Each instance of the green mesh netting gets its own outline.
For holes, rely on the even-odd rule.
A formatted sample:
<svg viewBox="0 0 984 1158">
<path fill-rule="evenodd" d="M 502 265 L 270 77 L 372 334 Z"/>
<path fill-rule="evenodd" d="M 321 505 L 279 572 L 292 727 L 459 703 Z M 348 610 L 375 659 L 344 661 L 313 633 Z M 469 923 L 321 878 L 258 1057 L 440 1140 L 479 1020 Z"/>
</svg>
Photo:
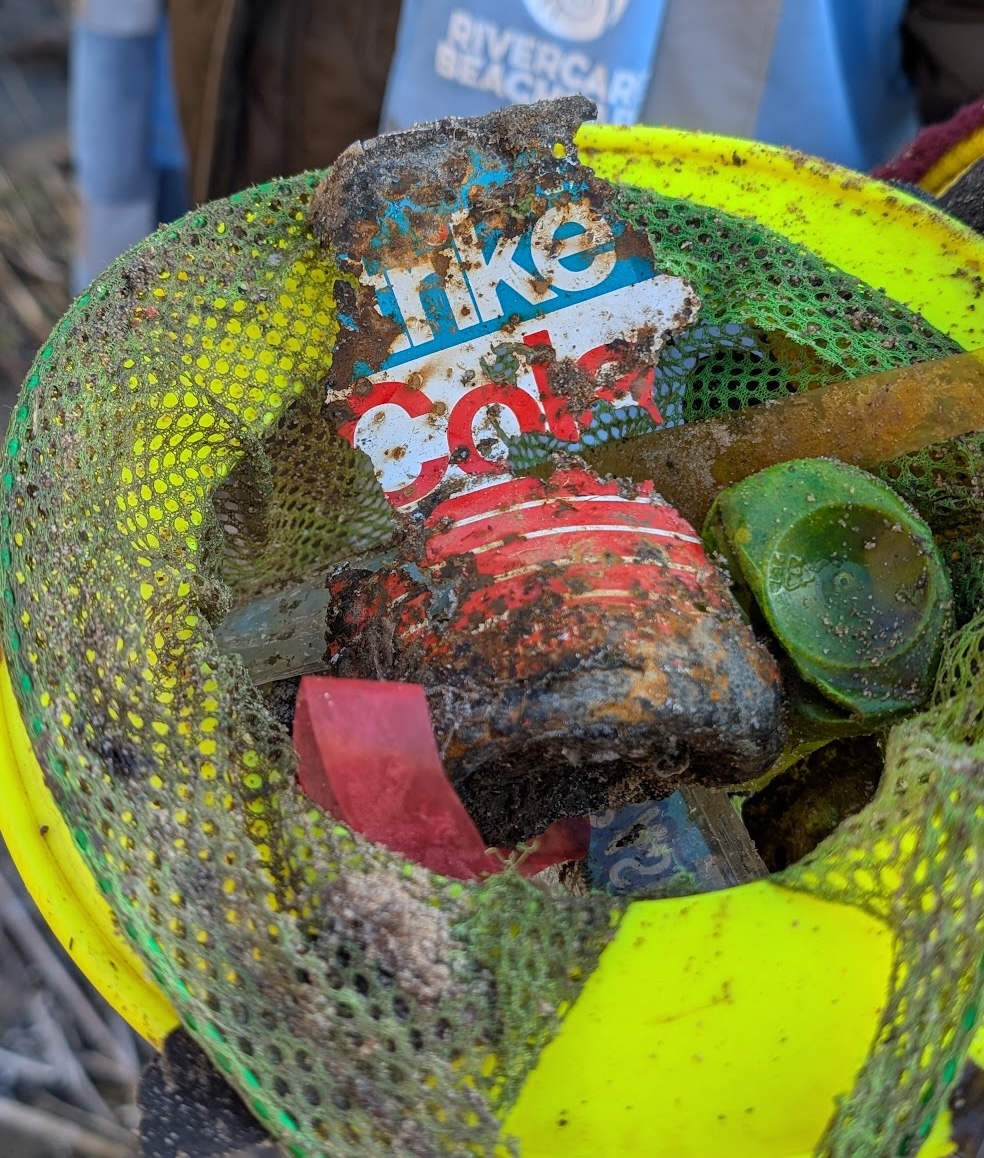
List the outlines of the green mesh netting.
<svg viewBox="0 0 984 1158">
<path fill-rule="evenodd" d="M 304 1158 L 339 1154 L 494 1154 L 498 1125 L 618 924 L 610 898 L 548 896 L 510 872 L 473 886 L 449 882 L 363 841 L 310 807 L 295 786 L 289 736 L 270 716 L 237 657 L 219 655 L 211 629 L 226 607 L 386 539 L 392 516 L 361 457 L 324 427 L 318 404 L 333 341 L 335 269 L 307 231 L 307 205 L 319 173 L 251 190 L 193 213 L 130 252 L 77 301 L 36 359 L 12 422 L 0 482 L 3 645 L 35 752 L 81 851 L 130 939 L 189 1029 L 289 1153 Z M 932 710 L 894 729 L 879 798 L 781 881 L 871 908 L 891 921 L 899 941 L 892 1001 L 855 1093 L 838 1109 L 822 1149 L 829 1154 L 908 1154 L 945 1097 L 978 1015 L 981 903 L 978 699 L 984 620 L 972 620 L 949 646 Z M 626 189 L 621 210 L 649 230 L 660 266 L 690 279 L 705 304 L 698 326 L 663 361 L 664 405 L 685 419 L 782 394 L 792 388 L 952 352 L 955 345 L 905 309 L 763 228 L 692 204 Z M 981 444 L 967 439 L 894 464 L 886 472 L 946 539 L 957 571 L 979 575 L 975 522 Z M 964 586 L 966 611 L 977 604 L 972 578 Z"/>
<path fill-rule="evenodd" d="M 619 199 L 626 217 L 647 229 L 664 270 L 689 279 L 703 298 L 699 329 L 740 325 L 751 340 L 742 344 L 705 341 L 693 351 L 699 357 L 682 396 L 682 413 L 686 420 L 706 417 L 848 377 L 953 353 L 958 346 L 887 296 L 832 268 L 820 266 L 815 257 L 767 230 L 687 202 L 667 200 L 654 206 L 648 194 L 625 190 Z M 974 615 L 984 595 L 984 493 L 984 436 L 968 435 L 886 463 L 878 473 L 919 510 L 937 535 L 951 569 L 958 619 L 965 621 Z"/>
</svg>

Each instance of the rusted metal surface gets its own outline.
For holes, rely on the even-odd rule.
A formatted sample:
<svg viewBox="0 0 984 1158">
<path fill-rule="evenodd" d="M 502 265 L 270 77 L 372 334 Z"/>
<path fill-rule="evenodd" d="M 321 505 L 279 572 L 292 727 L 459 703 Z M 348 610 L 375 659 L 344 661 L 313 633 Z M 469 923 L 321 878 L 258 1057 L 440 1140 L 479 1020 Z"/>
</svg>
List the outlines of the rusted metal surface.
<svg viewBox="0 0 984 1158">
<path fill-rule="evenodd" d="M 739 616 L 723 576 L 709 564 L 692 528 L 648 488 L 601 481 L 588 471 L 565 471 L 546 481 L 519 478 L 494 490 L 498 505 L 489 509 L 489 490 L 460 494 L 440 504 L 416 533 L 404 536 L 399 554 L 374 572 L 346 567 L 329 579 L 328 670 L 339 676 L 409 680 L 425 685 L 444 764 L 486 841 L 508 844 L 529 837 L 555 818 L 665 795 L 683 783 L 739 783 L 776 758 L 781 744 L 779 682 L 772 659 Z"/>
<path fill-rule="evenodd" d="M 665 339 L 694 321 L 700 302 L 686 281 L 657 272 L 646 236 L 615 217 L 610 189 L 576 161 L 572 136 L 591 104 L 575 98 L 378 138 L 345 153 L 317 195 L 314 220 L 352 278 L 328 389 L 328 413 L 339 432 L 370 455 L 379 481 L 395 506 L 411 508 L 444 484 L 491 485 L 508 472 L 506 438 L 539 430 L 572 442 L 591 421 L 591 406 L 600 399 L 643 408 L 657 425 L 661 420 L 653 398 L 653 366 Z"/>
<path fill-rule="evenodd" d="M 539 430 L 571 442 L 592 425 L 600 401 L 663 421 L 653 398 L 654 369 L 662 344 L 694 321 L 700 303 L 687 281 L 658 272 L 647 238 L 615 215 L 610 188 L 574 160 L 573 134 L 592 106 L 573 98 L 376 139 L 345 153 L 318 194 L 314 221 L 351 280 L 342 304 L 343 328 L 328 385 L 326 412 L 337 430 L 371 458 L 379 483 L 402 518 L 403 532 L 391 556 L 331 575 L 327 662 L 336 676 L 408 680 L 425 685 L 444 764 L 486 841 L 507 844 L 529 837 L 555 818 L 667 794 L 682 783 L 727 784 L 745 780 L 773 760 L 781 744 L 778 676 L 772 660 L 741 619 L 722 576 L 707 561 L 694 530 L 647 485 L 601 479 L 578 460 L 559 461 L 550 479 L 514 478 L 507 459 L 510 437 Z"/>
</svg>

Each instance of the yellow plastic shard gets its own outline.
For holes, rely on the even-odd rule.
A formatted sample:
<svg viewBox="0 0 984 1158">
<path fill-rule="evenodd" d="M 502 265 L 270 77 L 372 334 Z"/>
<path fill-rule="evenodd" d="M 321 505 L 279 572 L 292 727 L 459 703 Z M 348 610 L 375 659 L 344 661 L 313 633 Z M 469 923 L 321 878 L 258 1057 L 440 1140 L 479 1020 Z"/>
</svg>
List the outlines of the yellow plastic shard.
<svg viewBox="0 0 984 1158">
<path fill-rule="evenodd" d="M 869 1048 L 885 998 L 894 941 L 888 926 L 852 907 L 790 893 L 765 880 L 705 897 L 634 903 L 554 1041 L 544 1050 L 503 1130 L 520 1138 L 522 1155 L 604 1158 L 645 1155 L 649 1158 L 806 1158 L 821 1135 L 838 1096 L 849 1090 Z M 944 1121 L 920 1152 L 920 1158 L 940 1158 L 952 1152 Z"/>
<path fill-rule="evenodd" d="M 914 197 L 855 172 L 788 150 L 732 138 L 668 129 L 631 128 L 589 123 L 582 125 L 576 138 L 581 159 L 607 180 L 635 185 L 719 208 L 769 227 L 901 302 L 968 349 L 984 346 L 984 318 L 974 311 L 983 271 L 980 237 L 964 225 L 933 210 Z"/>
<path fill-rule="evenodd" d="M 919 182 L 919 186 L 935 197 L 941 196 L 975 164 L 984 156 L 984 128 L 978 128 L 972 134 L 960 141 L 938 159 L 927 171 Z"/>
</svg>

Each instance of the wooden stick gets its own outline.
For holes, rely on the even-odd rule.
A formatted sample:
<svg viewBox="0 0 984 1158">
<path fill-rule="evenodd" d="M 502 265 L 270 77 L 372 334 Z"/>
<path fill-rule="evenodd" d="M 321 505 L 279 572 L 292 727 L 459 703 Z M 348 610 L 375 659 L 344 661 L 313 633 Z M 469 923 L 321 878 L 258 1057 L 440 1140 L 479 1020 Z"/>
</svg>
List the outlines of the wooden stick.
<svg viewBox="0 0 984 1158">
<path fill-rule="evenodd" d="M 583 451 L 583 457 L 597 473 L 652 481 L 657 491 L 699 529 L 717 493 L 770 465 L 801 458 L 832 457 L 867 470 L 904 454 L 984 428 L 984 351 L 974 351 L 820 386 L 765 403 L 618 442 L 611 441 Z"/>
<path fill-rule="evenodd" d="M 722 789 L 712 789 L 690 785 L 680 790 L 689 812 L 690 819 L 698 826 L 728 887 L 767 876 L 768 872 L 726 791 Z"/>
<path fill-rule="evenodd" d="M 136 1141 L 132 1130 L 118 1124 L 115 1118 L 107 1118 L 89 1113 L 47 1091 L 39 1091 L 32 1100 L 33 1107 L 60 1119 L 72 1122 L 84 1129 L 123 1145 L 133 1145 Z"/>
<path fill-rule="evenodd" d="M 24 199 L 18 184 L 14 182 L 6 168 L 0 165 L 0 196 L 6 209 L 15 220 L 25 236 L 29 236 L 43 249 L 43 242 L 35 222 L 33 214 Z"/>
<path fill-rule="evenodd" d="M 0 1047 L 0 1073 L 7 1075 L 14 1080 L 42 1087 L 60 1086 L 61 1075 L 55 1066 L 4 1048 Z"/>
<path fill-rule="evenodd" d="M 25 955 L 34 962 L 48 985 L 64 1003 L 91 1044 L 125 1066 L 129 1060 L 84 993 L 34 924 L 29 914 L 18 896 L 0 873 L 0 921 Z"/>
<path fill-rule="evenodd" d="M 40 249 L 30 241 L 24 241 L 20 243 L 8 246 L 8 259 L 13 268 L 47 285 L 61 286 L 64 280 L 64 268 L 49 257 Z"/>
<path fill-rule="evenodd" d="M 37 993 L 29 1003 L 36 1032 L 41 1041 L 46 1059 L 59 1072 L 63 1089 L 75 1099 L 79 1105 L 100 1117 L 112 1118 L 112 1111 L 96 1089 L 67 1041 L 62 1027 L 52 1015 L 44 993 Z"/>
<path fill-rule="evenodd" d="M 129 1064 L 129 1081 L 135 1083 L 142 1068 L 135 1032 L 122 1016 L 111 1009 L 106 1020 L 111 1033 L 119 1048 L 121 1055 L 126 1057 Z"/>
<path fill-rule="evenodd" d="M 141 1068 L 138 1061 L 133 1066 L 123 1065 L 99 1051 L 82 1049 L 77 1055 L 90 1078 L 95 1082 L 125 1086 L 134 1086 Z"/>
<path fill-rule="evenodd" d="M 88 1158 L 133 1158 L 136 1153 L 136 1143 L 128 1145 L 103 1137 L 72 1122 L 67 1121 L 41 1110 L 22 1105 L 12 1099 L 0 1097 L 0 1125 L 31 1137 L 41 1138 L 56 1146 L 74 1149 Z"/>
<path fill-rule="evenodd" d="M 26 963 L 22 954 L 9 938 L 0 920 L 0 977 L 4 986 L 8 986 L 12 989 L 22 989 L 30 987 L 30 980 Z"/>
<path fill-rule="evenodd" d="M 38 176 L 44 190 L 63 223 L 69 237 L 75 233 L 78 217 L 78 202 L 72 187 L 54 161 L 50 159 L 39 169 Z"/>
<path fill-rule="evenodd" d="M 39 304 L 21 280 L 7 259 L 0 252 L 0 293 L 32 338 L 41 343 L 47 339 L 51 326 Z"/>
</svg>

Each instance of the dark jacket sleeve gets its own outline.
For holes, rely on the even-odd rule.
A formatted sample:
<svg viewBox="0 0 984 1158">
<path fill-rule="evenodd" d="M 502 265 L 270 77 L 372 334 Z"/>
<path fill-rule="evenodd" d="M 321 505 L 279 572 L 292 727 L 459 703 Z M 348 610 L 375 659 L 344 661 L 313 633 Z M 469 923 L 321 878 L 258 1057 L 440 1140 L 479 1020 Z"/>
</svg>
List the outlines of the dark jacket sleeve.
<svg viewBox="0 0 984 1158">
<path fill-rule="evenodd" d="M 984 95 L 984 0 L 909 0 L 903 26 L 904 66 L 916 90 L 921 121 L 925 124 L 946 120 L 960 107 Z"/>
<path fill-rule="evenodd" d="M 192 199 L 198 203 L 274 177 L 329 164 L 351 141 L 376 134 L 399 14 L 399 0 L 170 0 L 176 89 L 190 158 Z"/>
</svg>

